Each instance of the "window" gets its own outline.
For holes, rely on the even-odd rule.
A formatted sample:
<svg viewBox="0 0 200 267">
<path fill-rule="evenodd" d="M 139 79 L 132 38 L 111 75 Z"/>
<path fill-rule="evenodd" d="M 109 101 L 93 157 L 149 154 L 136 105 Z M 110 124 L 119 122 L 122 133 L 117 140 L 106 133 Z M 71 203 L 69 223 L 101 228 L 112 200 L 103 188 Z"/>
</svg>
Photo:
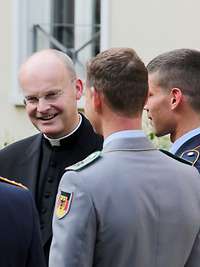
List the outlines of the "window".
<svg viewBox="0 0 200 267">
<path fill-rule="evenodd" d="M 13 95 L 14 103 L 18 105 L 22 105 L 20 90 L 17 79 L 19 66 L 27 57 L 35 51 L 50 47 L 55 48 L 67 53 L 72 58 L 75 63 L 76 69 L 78 74 L 83 78 L 85 64 L 88 59 L 96 54 L 100 51 L 100 26 L 101 0 L 42 0 L 15 0 L 13 6 L 13 53 L 14 57 L 13 72 Z"/>
<path fill-rule="evenodd" d="M 100 0 L 64 0 L 56 1 L 58 0 L 53 0 L 52 5 L 51 30 L 52 35 L 66 48 L 66 53 L 73 59 L 76 66 L 77 70 L 80 75 L 84 72 L 84 66 L 87 60 L 92 56 L 96 54 L 100 51 Z M 52 44 L 51 47 L 60 48 L 53 44 Z"/>
</svg>

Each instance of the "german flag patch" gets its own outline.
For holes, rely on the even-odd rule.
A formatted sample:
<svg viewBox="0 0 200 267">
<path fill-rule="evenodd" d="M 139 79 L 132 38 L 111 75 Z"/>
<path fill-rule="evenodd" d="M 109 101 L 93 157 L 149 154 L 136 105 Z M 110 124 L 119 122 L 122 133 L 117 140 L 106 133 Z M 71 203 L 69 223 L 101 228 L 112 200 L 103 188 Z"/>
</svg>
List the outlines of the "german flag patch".
<svg viewBox="0 0 200 267">
<path fill-rule="evenodd" d="M 56 209 L 56 215 L 58 219 L 61 219 L 62 218 L 69 212 L 73 196 L 73 193 L 63 192 L 65 191 L 60 191 L 60 194 L 58 195 Z"/>
</svg>

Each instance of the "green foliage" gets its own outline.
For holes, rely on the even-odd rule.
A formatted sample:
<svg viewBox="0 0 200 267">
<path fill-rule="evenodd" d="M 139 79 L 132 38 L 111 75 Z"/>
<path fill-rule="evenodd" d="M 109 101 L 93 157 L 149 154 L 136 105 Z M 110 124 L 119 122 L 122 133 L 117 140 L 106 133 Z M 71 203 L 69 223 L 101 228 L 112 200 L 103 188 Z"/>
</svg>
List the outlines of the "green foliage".
<svg viewBox="0 0 200 267">
<path fill-rule="evenodd" d="M 157 148 L 161 148 L 167 150 L 168 150 L 171 144 L 170 141 L 169 136 L 157 137 L 156 137 L 154 132 L 153 131 L 152 127 L 149 123 L 148 119 L 145 113 L 143 115 L 143 122 L 142 120 L 143 125 L 142 126 L 149 139 L 150 139 Z"/>
<path fill-rule="evenodd" d="M 155 136 L 156 135 L 152 132 L 151 131 L 148 135 L 148 136 L 150 140 L 154 140 Z"/>
</svg>

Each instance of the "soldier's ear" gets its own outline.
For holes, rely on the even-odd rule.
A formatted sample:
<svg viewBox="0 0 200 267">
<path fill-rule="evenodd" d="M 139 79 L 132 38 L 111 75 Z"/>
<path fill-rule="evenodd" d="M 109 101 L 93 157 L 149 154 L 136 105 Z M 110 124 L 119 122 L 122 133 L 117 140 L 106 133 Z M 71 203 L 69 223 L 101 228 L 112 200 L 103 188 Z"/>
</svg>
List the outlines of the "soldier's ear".
<svg viewBox="0 0 200 267">
<path fill-rule="evenodd" d="M 180 106 L 180 103 L 181 105 L 183 99 L 183 95 L 181 89 L 177 88 L 172 88 L 170 94 L 170 102 L 171 110 L 173 110 Z"/>
<path fill-rule="evenodd" d="M 93 90 L 93 102 L 94 108 L 97 112 L 98 111 L 101 109 L 102 105 L 102 93 L 99 91 L 94 87 Z"/>
</svg>

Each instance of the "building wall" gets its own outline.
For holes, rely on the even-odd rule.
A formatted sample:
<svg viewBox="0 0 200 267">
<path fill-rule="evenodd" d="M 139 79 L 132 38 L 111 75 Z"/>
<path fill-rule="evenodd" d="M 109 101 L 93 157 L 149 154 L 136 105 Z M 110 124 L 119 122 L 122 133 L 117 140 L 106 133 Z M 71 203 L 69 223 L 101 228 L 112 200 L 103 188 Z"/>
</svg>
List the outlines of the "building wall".
<svg viewBox="0 0 200 267">
<path fill-rule="evenodd" d="M 198 34 L 198 30 L 200 22 L 199 9 L 200 11 L 200 2 L 195 0 L 171 0 L 165 1 L 155 0 L 151 1 L 141 0 L 111 0 L 110 9 L 110 46 L 126 46 L 135 48 L 139 55 L 147 62 L 153 57 L 162 52 L 178 48 L 193 48 L 200 49 L 200 35 Z"/>
<path fill-rule="evenodd" d="M 0 1 L 0 21 L 1 19 L 0 28 L 0 34 L 1 38 L 0 47 L 0 121 L 1 125 L 0 132 L 0 147 L 6 142 L 11 142 L 31 134 L 35 131 L 30 123 L 27 118 L 23 107 L 16 107 L 13 103 L 13 89 L 12 72 L 13 52 L 12 54 L 14 44 L 13 41 L 13 31 L 12 8 L 13 0 L 8 0 L 4 1 Z"/>
</svg>

